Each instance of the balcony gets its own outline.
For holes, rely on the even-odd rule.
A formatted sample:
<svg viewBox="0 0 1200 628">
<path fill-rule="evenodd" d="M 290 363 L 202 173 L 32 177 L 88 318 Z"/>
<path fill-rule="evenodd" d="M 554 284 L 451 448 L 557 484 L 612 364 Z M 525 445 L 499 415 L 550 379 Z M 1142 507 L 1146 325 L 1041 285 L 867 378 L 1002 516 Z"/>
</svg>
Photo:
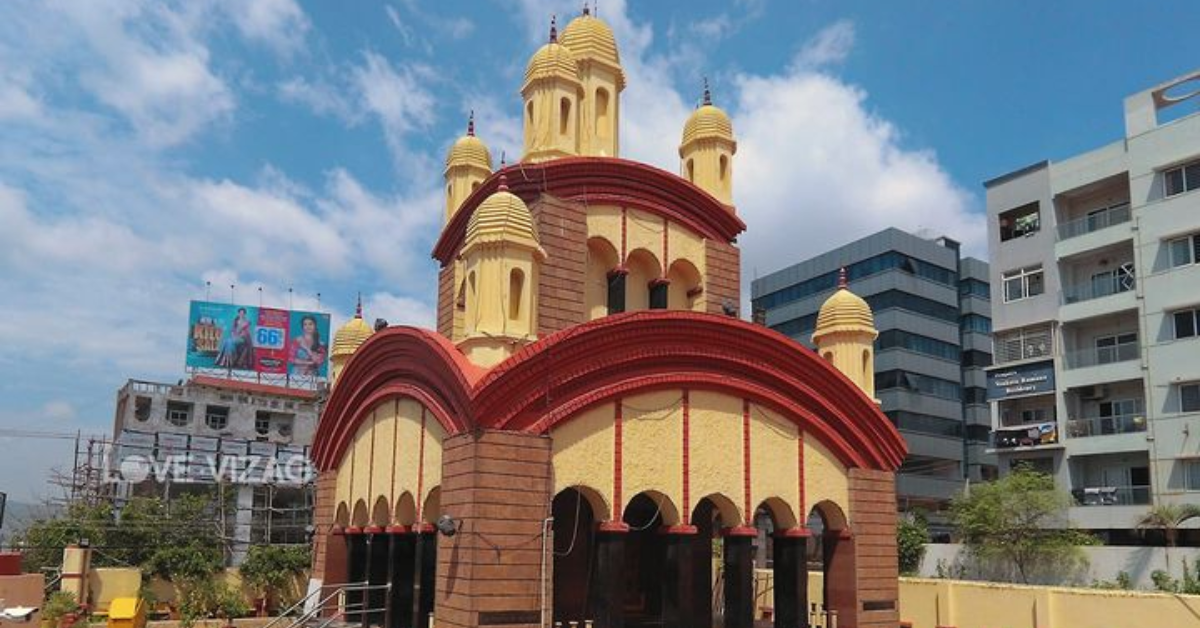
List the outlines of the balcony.
<svg viewBox="0 0 1200 628">
<path fill-rule="evenodd" d="M 1007 427 L 997 427 L 993 433 L 993 445 L 994 451 L 1037 448 L 1049 446 L 1062 447 L 1059 443 L 1058 431 L 1056 422 L 1046 422 Z"/>
<path fill-rule="evenodd" d="M 1151 488 L 1147 486 L 1128 486 L 1124 487 L 1096 487 L 1074 488 L 1071 492 L 1077 506 L 1085 507 L 1102 506 L 1134 506 L 1149 505 L 1151 501 Z"/>
<path fill-rule="evenodd" d="M 1085 438 L 1092 437 L 1146 432 L 1147 424 L 1144 413 L 1138 413 L 1116 416 L 1091 417 L 1072 419 L 1068 421 L 1068 435 L 1072 438 Z"/>
<path fill-rule="evenodd" d="M 1092 233 L 1116 225 L 1127 223 L 1131 220 L 1130 204 L 1125 202 L 1098 211 L 1092 212 L 1087 215 L 1058 225 L 1057 230 L 1058 241 L 1062 241 Z"/>
<path fill-rule="evenodd" d="M 1134 341 L 1069 351 L 1064 355 L 1064 370 L 1071 370 L 1136 360 L 1140 358 L 1140 345 L 1135 339 Z"/>
<path fill-rule="evenodd" d="M 1060 320 L 1066 322 L 1097 317 L 1117 312 L 1132 310 L 1137 308 L 1135 288 L 1136 282 L 1132 263 L 1121 264 L 1116 271 L 1096 275 L 1091 280 L 1075 284 L 1063 284 L 1062 289 L 1062 298 L 1063 306 L 1060 310 Z"/>
</svg>

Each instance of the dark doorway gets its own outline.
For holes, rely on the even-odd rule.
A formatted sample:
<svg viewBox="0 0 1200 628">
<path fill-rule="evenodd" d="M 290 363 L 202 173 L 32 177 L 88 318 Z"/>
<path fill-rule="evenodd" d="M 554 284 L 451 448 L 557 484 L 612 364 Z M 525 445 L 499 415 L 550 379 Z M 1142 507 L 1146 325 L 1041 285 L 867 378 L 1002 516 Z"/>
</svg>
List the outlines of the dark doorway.
<svg viewBox="0 0 1200 628">
<path fill-rule="evenodd" d="M 594 576 L 596 523 L 591 504 L 579 489 L 569 488 L 559 493 L 552 502 L 554 567 L 553 572 L 553 621 L 567 626 L 576 621 L 580 626 L 595 617 L 588 603 Z"/>
<path fill-rule="evenodd" d="M 624 563 L 625 567 L 623 602 L 626 625 L 632 628 L 662 626 L 664 569 L 667 556 L 665 538 L 658 531 L 663 525 L 661 505 L 648 495 L 643 492 L 631 500 L 624 512 L 623 521 L 631 527 L 626 539 Z"/>
</svg>

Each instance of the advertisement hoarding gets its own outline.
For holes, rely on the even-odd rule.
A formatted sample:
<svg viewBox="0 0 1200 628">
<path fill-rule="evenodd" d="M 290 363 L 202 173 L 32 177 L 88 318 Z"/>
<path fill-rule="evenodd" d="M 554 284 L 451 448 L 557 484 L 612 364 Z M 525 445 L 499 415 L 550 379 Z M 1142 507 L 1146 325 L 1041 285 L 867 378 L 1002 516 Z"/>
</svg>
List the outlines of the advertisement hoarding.
<svg viewBox="0 0 1200 628">
<path fill-rule="evenodd" d="M 1031 364 L 1027 364 L 989 371 L 987 375 L 987 397 L 989 401 L 1001 400 L 1006 398 L 1039 394 L 1052 393 L 1055 389 L 1054 368 L 1052 360 Z"/>
<path fill-rule="evenodd" d="M 329 314 L 201 301 L 192 301 L 190 308 L 186 365 L 191 368 L 212 369 L 305 377 L 327 377 L 330 334 L 330 319 Z"/>
</svg>

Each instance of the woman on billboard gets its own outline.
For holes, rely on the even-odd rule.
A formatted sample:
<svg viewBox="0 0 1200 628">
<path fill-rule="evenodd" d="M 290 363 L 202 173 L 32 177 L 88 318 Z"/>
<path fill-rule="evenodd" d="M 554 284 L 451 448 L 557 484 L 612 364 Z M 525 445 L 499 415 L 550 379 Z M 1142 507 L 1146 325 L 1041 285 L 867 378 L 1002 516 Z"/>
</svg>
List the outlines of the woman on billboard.
<svg viewBox="0 0 1200 628">
<path fill-rule="evenodd" d="M 252 340 L 251 325 L 245 308 L 238 308 L 236 317 L 231 323 L 228 331 L 222 340 L 220 350 L 215 360 L 216 366 L 233 369 L 253 369 Z"/>
<path fill-rule="evenodd" d="M 311 315 L 304 315 L 301 321 L 302 333 L 293 340 L 291 349 L 290 362 L 292 366 L 292 374 L 306 376 L 318 376 L 326 361 L 327 348 L 322 342 L 316 319 Z"/>
</svg>

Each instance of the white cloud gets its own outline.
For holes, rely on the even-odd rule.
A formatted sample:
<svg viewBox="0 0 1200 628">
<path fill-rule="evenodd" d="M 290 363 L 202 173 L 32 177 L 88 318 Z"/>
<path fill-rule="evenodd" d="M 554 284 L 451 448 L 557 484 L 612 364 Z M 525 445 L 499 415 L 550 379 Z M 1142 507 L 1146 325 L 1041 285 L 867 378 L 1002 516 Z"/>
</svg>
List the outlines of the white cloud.
<svg viewBox="0 0 1200 628">
<path fill-rule="evenodd" d="M 428 301 L 397 295 L 387 292 L 377 292 L 371 294 L 364 299 L 364 316 L 372 322 L 379 317 L 388 321 L 389 325 L 408 325 L 428 329 L 432 329 L 436 323 L 436 313 L 434 308 Z"/>
<path fill-rule="evenodd" d="M 362 99 L 362 106 L 379 120 L 383 128 L 388 145 L 397 161 L 415 157 L 407 145 L 407 136 L 416 131 L 430 127 L 435 119 L 436 99 L 425 85 L 434 79 L 434 74 L 429 68 L 422 66 L 406 66 L 394 67 L 387 58 L 374 52 L 367 51 L 363 53 L 364 63 L 353 70 L 354 82 Z"/>
<path fill-rule="evenodd" d="M 59 422 L 73 420 L 76 416 L 76 409 L 70 402 L 59 399 L 47 402 L 42 408 L 42 414 L 46 419 Z"/>
<path fill-rule="evenodd" d="M 303 105 L 319 116 L 330 116 L 338 119 L 348 126 L 358 125 L 362 118 L 362 113 L 340 88 L 322 79 L 312 80 L 298 76 L 279 83 L 276 88 L 279 96 L 284 102 Z"/>
<path fill-rule="evenodd" d="M 291 54 L 301 48 L 304 39 L 311 27 L 308 17 L 294 0 L 227 0 L 223 7 L 228 11 L 240 33 L 249 40 L 262 42 L 280 54 Z"/>
<path fill-rule="evenodd" d="M 804 45 L 794 58 L 793 62 L 796 69 L 816 69 L 826 66 L 838 64 L 844 61 L 851 51 L 855 42 L 855 30 L 852 22 L 841 20 L 823 29 L 813 38 Z"/>
</svg>

